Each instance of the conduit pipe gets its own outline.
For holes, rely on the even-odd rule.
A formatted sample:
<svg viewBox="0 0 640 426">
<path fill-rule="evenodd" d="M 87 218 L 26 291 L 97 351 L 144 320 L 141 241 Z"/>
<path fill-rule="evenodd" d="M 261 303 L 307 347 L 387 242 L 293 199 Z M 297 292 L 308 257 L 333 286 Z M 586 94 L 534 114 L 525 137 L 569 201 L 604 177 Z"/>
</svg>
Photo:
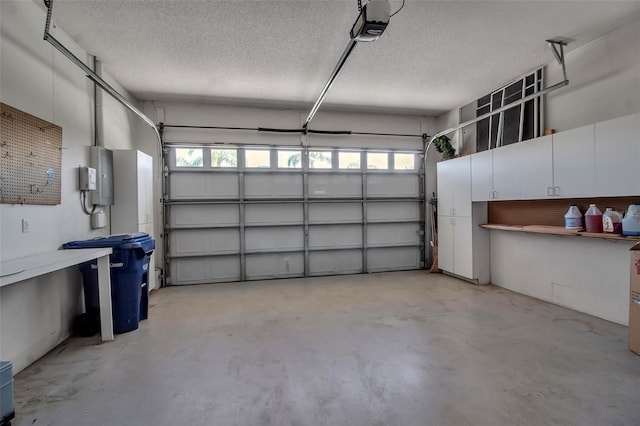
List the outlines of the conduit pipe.
<svg viewBox="0 0 640 426">
<path fill-rule="evenodd" d="M 337 135 L 352 135 L 375 136 L 380 136 L 421 138 L 423 136 L 419 134 L 382 133 L 374 132 L 361 132 L 346 130 L 321 130 L 305 129 L 301 128 L 297 129 L 283 129 L 275 128 L 253 127 L 237 127 L 215 126 L 189 125 L 179 125 L 163 124 L 164 128 L 202 129 L 213 130 L 229 130 L 252 131 L 263 132 L 286 133 L 314 134 Z"/>
</svg>

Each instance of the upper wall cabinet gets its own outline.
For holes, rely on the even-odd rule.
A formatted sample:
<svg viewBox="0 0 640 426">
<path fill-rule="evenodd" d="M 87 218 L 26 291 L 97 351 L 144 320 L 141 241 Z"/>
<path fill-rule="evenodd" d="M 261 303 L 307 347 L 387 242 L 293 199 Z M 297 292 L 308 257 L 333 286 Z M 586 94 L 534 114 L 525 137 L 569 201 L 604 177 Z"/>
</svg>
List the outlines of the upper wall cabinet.
<svg viewBox="0 0 640 426">
<path fill-rule="evenodd" d="M 552 136 L 544 136 L 519 143 L 519 157 L 518 165 L 519 171 L 520 199 L 540 199 L 553 197 L 553 159 Z"/>
<path fill-rule="evenodd" d="M 440 162 L 437 165 L 438 214 L 448 216 L 471 216 L 471 162 L 470 156 L 467 156 Z"/>
<path fill-rule="evenodd" d="M 493 199 L 498 200 L 510 200 L 520 198 L 520 187 L 519 183 L 520 169 L 517 167 L 519 155 L 521 148 L 520 144 L 514 143 L 493 151 Z"/>
<path fill-rule="evenodd" d="M 596 187 L 595 168 L 595 125 L 589 125 L 584 127 L 558 133 L 553 135 L 553 167 L 554 197 L 559 198 L 576 198 L 593 196 Z"/>
<path fill-rule="evenodd" d="M 519 148 L 519 144 L 512 144 L 501 148 L 484 151 L 473 155 L 471 159 L 472 193 L 472 201 L 486 201 L 518 199 L 520 196 L 518 158 Z"/>
<path fill-rule="evenodd" d="M 494 198 L 493 179 L 493 150 L 487 150 L 471 155 L 471 174 L 472 196 L 472 201 L 490 201 Z"/>
<path fill-rule="evenodd" d="M 596 196 L 633 196 L 640 195 L 640 114 L 635 114 L 595 124 L 595 159 Z"/>
</svg>

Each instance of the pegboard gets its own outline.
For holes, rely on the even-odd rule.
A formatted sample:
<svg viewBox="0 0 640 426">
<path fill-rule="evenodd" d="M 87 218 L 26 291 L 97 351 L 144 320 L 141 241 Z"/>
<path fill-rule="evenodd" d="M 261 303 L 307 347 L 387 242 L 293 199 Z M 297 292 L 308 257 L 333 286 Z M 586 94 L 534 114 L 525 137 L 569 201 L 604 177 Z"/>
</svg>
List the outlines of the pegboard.
<svg viewBox="0 0 640 426">
<path fill-rule="evenodd" d="M 624 214 L 630 204 L 640 202 L 640 197 L 601 197 L 599 198 L 564 199 L 538 200 L 496 201 L 488 203 L 488 223 L 508 225 L 531 225 L 564 226 L 564 216 L 571 204 L 575 204 L 584 215 L 590 203 L 595 203 L 602 212 L 608 207 Z"/>
<path fill-rule="evenodd" d="M 62 129 L 63 128 L 0 102 L 0 202 L 4 204 L 21 204 L 52 205 L 61 204 L 61 180 Z"/>
</svg>

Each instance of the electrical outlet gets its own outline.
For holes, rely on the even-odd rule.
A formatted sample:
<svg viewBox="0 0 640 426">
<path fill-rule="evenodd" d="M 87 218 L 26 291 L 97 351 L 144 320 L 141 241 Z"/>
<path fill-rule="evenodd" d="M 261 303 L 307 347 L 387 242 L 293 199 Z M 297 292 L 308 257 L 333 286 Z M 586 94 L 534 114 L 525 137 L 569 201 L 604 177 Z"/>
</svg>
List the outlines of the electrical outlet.
<svg viewBox="0 0 640 426">
<path fill-rule="evenodd" d="M 22 219 L 22 233 L 28 233 L 29 231 L 29 219 Z"/>
</svg>

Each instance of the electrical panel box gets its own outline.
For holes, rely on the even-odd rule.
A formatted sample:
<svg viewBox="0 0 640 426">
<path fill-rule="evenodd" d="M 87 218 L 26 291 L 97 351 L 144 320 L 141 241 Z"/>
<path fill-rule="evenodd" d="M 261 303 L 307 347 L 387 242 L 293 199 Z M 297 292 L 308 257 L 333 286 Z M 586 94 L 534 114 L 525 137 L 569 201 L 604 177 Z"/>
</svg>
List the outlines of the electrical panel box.
<svg viewBox="0 0 640 426">
<path fill-rule="evenodd" d="M 113 151 L 101 147 L 91 146 L 91 167 L 96 168 L 96 189 L 91 192 L 91 203 L 95 205 L 106 206 L 113 205 L 114 201 L 113 189 L 114 185 L 113 172 Z"/>
<path fill-rule="evenodd" d="M 79 187 L 80 191 L 91 191 L 96 190 L 96 169 L 89 167 L 79 167 Z"/>
</svg>

